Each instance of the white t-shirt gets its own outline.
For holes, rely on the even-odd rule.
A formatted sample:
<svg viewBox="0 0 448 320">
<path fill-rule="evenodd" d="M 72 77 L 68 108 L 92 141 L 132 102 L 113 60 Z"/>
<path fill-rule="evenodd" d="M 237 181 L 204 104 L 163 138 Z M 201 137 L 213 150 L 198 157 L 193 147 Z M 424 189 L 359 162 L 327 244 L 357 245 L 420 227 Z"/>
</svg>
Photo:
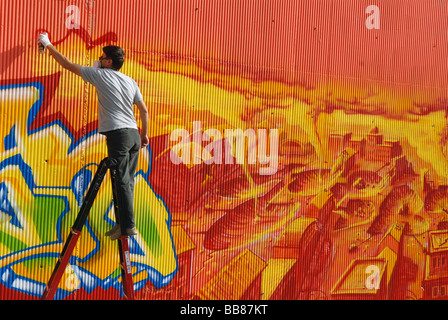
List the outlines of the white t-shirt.
<svg viewBox="0 0 448 320">
<path fill-rule="evenodd" d="M 81 67 L 81 75 L 84 81 L 91 83 L 96 88 L 99 107 L 98 105 L 99 132 L 102 133 L 113 130 L 125 128 L 138 128 L 134 114 L 133 105 L 143 99 L 142 95 L 136 82 L 131 78 L 116 70 L 106 68 L 84 67 Z"/>
</svg>

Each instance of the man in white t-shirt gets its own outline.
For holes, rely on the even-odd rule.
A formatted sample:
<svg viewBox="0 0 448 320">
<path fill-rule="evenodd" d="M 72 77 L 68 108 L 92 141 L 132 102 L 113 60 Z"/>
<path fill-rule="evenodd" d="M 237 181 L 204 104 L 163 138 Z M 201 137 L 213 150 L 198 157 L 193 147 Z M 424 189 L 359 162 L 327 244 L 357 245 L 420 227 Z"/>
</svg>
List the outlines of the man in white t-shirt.
<svg viewBox="0 0 448 320">
<path fill-rule="evenodd" d="M 116 225 L 105 234 L 115 241 L 122 235 L 137 235 L 133 208 L 134 190 L 134 177 L 138 161 L 139 149 L 148 146 L 148 112 L 141 93 L 137 84 L 133 79 L 119 72 L 123 64 L 125 57 L 124 51 L 120 47 L 114 46 L 103 47 L 103 54 L 96 63 L 100 65 L 99 67 L 85 67 L 71 62 L 52 45 L 46 33 L 38 36 L 38 43 L 44 45 L 48 49 L 52 56 L 61 66 L 77 75 L 82 77 L 84 81 L 91 83 L 96 88 L 98 100 L 98 110 L 99 132 L 106 136 L 108 153 L 109 158 L 115 159 L 117 163 L 114 169 L 116 169 L 115 189 L 117 197 L 118 214 L 116 213 Z M 142 127 L 139 133 L 133 110 L 134 104 L 138 107 L 142 123 Z"/>
</svg>

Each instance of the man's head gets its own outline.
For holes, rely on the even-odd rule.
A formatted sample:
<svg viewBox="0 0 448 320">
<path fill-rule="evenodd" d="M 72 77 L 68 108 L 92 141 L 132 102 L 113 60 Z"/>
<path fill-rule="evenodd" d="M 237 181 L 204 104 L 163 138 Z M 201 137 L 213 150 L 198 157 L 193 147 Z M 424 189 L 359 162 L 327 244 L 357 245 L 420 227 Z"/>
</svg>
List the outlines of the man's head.
<svg viewBox="0 0 448 320">
<path fill-rule="evenodd" d="M 125 58 L 125 54 L 122 48 L 121 48 L 117 46 L 105 46 L 107 47 L 103 47 L 103 54 L 101 58 L 100 59 L 102 63 L 102 66 L 106 68 L 111 68 L 116 70 L 120 70 L 124 62 Z"/>
</svg>

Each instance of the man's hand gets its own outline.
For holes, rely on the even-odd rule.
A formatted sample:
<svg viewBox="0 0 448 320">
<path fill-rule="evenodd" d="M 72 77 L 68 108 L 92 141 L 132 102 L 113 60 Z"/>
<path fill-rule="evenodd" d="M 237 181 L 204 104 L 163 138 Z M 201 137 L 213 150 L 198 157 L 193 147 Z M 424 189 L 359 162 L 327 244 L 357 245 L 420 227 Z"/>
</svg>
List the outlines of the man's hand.
<svg viewBox="0 0 448 320">
<path fill-rule="evenodd" d="M 50 41 L 47 33 L 43 33 L 38 36 L 38 44 L 41 44 L 45 46 L 43 47 L 48 47 L 46 46 L 51 45 L 51 42 Z"/>
<path fill-rule="evenodd" d="M 149 143 L 149 139 L 147 135 L 145 135 L 141 134 L 141 148 L 145 148 Z"/>
</svg>

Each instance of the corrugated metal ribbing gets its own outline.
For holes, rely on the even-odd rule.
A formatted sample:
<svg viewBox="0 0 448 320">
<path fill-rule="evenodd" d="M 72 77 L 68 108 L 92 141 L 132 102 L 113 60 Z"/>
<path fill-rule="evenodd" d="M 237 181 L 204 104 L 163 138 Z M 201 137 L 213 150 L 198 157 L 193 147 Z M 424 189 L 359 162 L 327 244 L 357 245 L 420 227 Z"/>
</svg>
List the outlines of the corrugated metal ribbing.
<svg viewBox="0 0 448 320">
<path fill-rule="evenodd" d="M 448 62 L 447 1 L 291 0 L 276 1 L 228 0 L 107 0 L 1 0 L 0 11 L 0 299 L 36 299 L 41 296 L 101 160 L 107 156 L 106 137 L 98 132 L 98 101 L 95 87 L 62 67 L 48 53 L 38 54 L 37 35 L 46 31 L 53 45 L 72 62 L 89 68 L 102 54 L 102 47 L 113 44 L 124 48 L 127 57 L 121 72 L 136 80 L 149 111 L 149 146 L 140 150 L 134 189 L 134 208 L 138 235 L 129 240 L 136 295 L 141 299 L 189 299 L 231 296 L 236 299 L 447 299 L 446 199 L 448 139 L 447 110 Z M 111 177 L 107 174 L 98 192 L 82 234 L 56 292 L 55 299 L 119 299 L 123 297 L 117 243 L 104 235 L 115 223 Z M 134 106 L 138 127 L 142 127 L 140 111 Z"/>
</svg>

